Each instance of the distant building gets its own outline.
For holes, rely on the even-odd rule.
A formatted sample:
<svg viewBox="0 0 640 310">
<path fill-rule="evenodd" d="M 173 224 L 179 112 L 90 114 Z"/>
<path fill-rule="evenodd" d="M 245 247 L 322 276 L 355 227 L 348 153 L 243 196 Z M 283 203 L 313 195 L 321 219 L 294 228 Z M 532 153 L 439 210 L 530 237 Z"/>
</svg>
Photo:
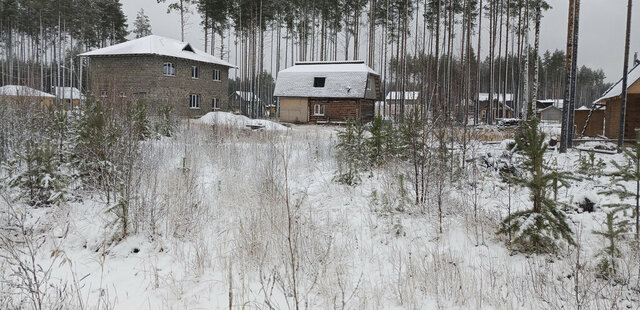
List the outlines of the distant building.
<svg viewBox="0 0 640 310">
<path fill-rule="evenodd" d="M 493 114 L 495 119 L 503 118 L 503 110 L 506 118 L 510 118 L 517 117 L 516 113 L 513 113 L 513 106 L 514 102 L 513 99 L 514 97 L 512 93 L 507 93 L 505 97 L 501 92 L 500 94 L 494 93 L 492 97 L 493 103 Z M 489 93 L 478 93 L 478 108 L 479 112 L 478 114 L 481 121 L 486 122 L 489 109 L 490 100 L 489 99 Z"/>
<path fill-rule="evenodd" d="M 557 106 L 550 105 L 550 106 L 540 109 L 537 111 L 537 115 L 540 120 L 540 121 L 547 122 L 561 122 L 562 118 L 562 110 L 556 107 Z"/>
<path fill-rule="evenodd" d="M 401 111 L 404 111 L 405 116 L 411 115 L 417 109 L 425 108 L 419 104 L 421 99 L 419 91 L 390 91 L 385 98 L 384 104 L 377 104 L 376 107 L 377 114 L 383 114 L 386 116 L 397 116 L 401 115 Z"/>
<path fill-rule="evenodd" d="M 53 87 L 54 93 L 56 97 L 60 102 L 68 107 L 77 107 L 86 99 L 84 95 L 81 91 L 74 87 Z"/>
<path fill-rule="evenodd" d="M 262 115 L 265 107 L 259 97 L 252 92 L 248 91 L 235 91 L 233 94 L 233 99 L 232 99 L 234 107 L 238 109 L 247 115 L 254 115 L 253 110 L 258 108 L 259 113 L 256 115 Z"/>
<path fill-rule="evenodd" d="M 627 139 L 635 139 L 635 129 L 640 127 L 640 63 L 636 63 L 636 65 L 628 72 L 626 112 L 624 138 Z M 594 103 L 606 106 L 605 113 L 605 120 L 604 133 L 607 138 L 616 139 L 618 138 L 620 122 L 620 115 L 622 104 L 622 79 L 608 89 L 601 98 L 597 99 Z"/>
<path fill-rule="evenodd" d="M 295 65 L 279 72 L 274 91 L 274 96 L 278 97 L 280 106 L 280 120 L 285 122 L 308 123 L 344 122 L 350 119 L 365 122 L 371 121 L 374 116 L 374 102 L 382 98 L 380 87 L 380 76 L 361 61 L 335 61 L 333 62 L 299 62 Z"/>
<path fill-rule="evenodd" d="M 12 85 L 6 85 L 1 87 L 0 88 L 0 103 L 19 104 L 27 105 L 31 104 L 35 104 L 43 106 L 51 106 L 54 102 L 55 96 L 48 93 L 37 90 L 26 86 Z"/>
<path fill-rule="evenodd" d="M 84 53 L 78 56 L 89 58 L 89 74 L 88 89 L 97 99 L 113 101 L 135 99 L 143 99 L 153 106 L 171 105 L 177 114 L 187 117 L 196 117 L 217 109 L 229 109 L 229 103 L 227 95 L 229 69 L 235 67 L 229 63 L 195 48 L 188 43 L 160 36 L 151 35 L 145 37 Z"/>
</svg>

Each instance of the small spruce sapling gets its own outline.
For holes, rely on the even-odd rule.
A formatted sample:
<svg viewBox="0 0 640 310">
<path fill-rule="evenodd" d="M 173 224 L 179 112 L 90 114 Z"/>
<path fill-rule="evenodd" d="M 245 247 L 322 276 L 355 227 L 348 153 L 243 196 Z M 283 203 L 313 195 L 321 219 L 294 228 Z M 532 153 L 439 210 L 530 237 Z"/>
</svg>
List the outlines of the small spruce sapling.
<svg viewBox="0 0 640 310">
<path fill-rule="evenodd" d="M 620 256 L 620 251 L 617 243 L 623 238 L 623 235 L 627 232 L 628 220 L 619 220 L 617 214 L 622 208 L 615 208 L 607 212 L 605 223 L 606 227 L 605 230 L 599 231 L 593 231 L 594 234 L 599 235 L 605 238 L 607 244 L 597 255 L 600 259 L 597 265 L 597 275 L 602 278 L 607 279 L 611 279 L 616 277 L 618 265 L 617 261 Z"/>
<path fill-rule="evenodd" d="M 620 197 L 621 202 L 617 204 L 609 204 L 604 206 L 616 207 L 633 210 L 633 216 L 635 220 L 635 234 L 636 242 L 640 244 L 640 223 L 639 219 L 640 205 L 640 129 L 636 129 L 636 142 L 630 147 L 625 148 L 623 152 L 625 160 L 622 164 L 612 160 L 611 163 L 615 167 L 615 171 L 608 174 L 612 179 L 613 187 L 600 193 L 610 196 L 613 195 Z M 634 184 L 628 187 L 628 183 Z"/>
<path fill-rule="evenodd" d="M 32 140 L 28 140 L 22 153 L 16 154 L 25 167 L 21 167 L 18 162 L 12 162 L 9 166 L 9 173 L 8 186 L 18 188 L 22 197 L 26 197 L 30 205 L 36 207 L 47 207 L 58 205 L 65 200 L 67 180 L 66 176 L 60 169 L 60 164 L 54 147 L 49 143 L 40 146 Z"/>
<path fill-rule="evenodd" d="M 338 168 L 337 175 L 333 178 L 336 182 L 348 185 L 356 185 L 361 182 L 360 173 L 367 167 L 368 157 L 366 141 L 364 135 L 365 131 L 363 126 L 357 122 L 348 121 L 344 130 L 337 133 L 338 141 L 337 146 Z"/>
<path fill-rule="evenodd" d="M 522 252 L 545 253 L 554 253 L 557 249 L 556 239 L 562 238 L 570 244 L 574 244 L 571 229 L 568 224 L 565 213 L 559 207 L 557 202 L 548 197 L 547 189 L 555 182 L 564 186 L 569 186 L 568 180 L 571 175 L 567 172 L 552 171 L 544 162 L 544 154 L 547 148 L 545 141 L 545 134 L 538 131 L 538 122 L 537 118 L 531 118 L 522 124 L 516 137 L 516 143 L 523 156 L 522 166 L 527 173 L 514 178 L 514 183 L 529 189 L 532 206 L 530 209 L 513 213 L 502 221 L 498 233 L 513 236 L 511 243 L 512 248 Z"/>
</svg>

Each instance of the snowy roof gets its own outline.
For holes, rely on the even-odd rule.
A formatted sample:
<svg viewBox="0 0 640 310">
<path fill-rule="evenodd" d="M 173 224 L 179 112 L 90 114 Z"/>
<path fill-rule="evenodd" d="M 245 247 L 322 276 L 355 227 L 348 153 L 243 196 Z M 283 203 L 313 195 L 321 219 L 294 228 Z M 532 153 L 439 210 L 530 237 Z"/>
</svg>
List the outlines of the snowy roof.
<svg viewBox="0 0 640 310">
<path fill-rule="evenodd" d="M 405 101 L 406 100 L 417 100 L 420 92 L 416 91 L 408 91 L 404 92 L 404 96 L 402 95 L 403 93 L 402 91 L 392 91 L 387 94 L 386 99 L 387 100 L 396 100 L 402 98 L 403 96 Z"/>
<path fill-rule="evenodd" d="M 367 79 L 370 74 L 378 76 L 378 74 L 361 61 L 335 61 L 333 62 L 299 62 L 295 65 L 279 72 L 274 91 L 274 96 L 285 97 L 308 97 L 331 98 L 365 98 Z M 314 80 L 316 77 L 325 78 L 325 82 L 324 87 L 314 87 Z"/>
<path fill-rule="evenodd" d="M 489 95 L 489 93 L 479 93 L 478 96 L 478 100 L 481 101 L 488 101 Z M 496 100 L 497 98 L 499 102 L 503 102 L 503 94 L 498 94 L 494 93 L 493 95 L 493 99 Z M 509 93 L 507 93 L 506 96 L 507 101 L 513 101 L 513 94 Z"/>
<path fill-rule="evenodd" d="M 79 99 L 83 100 L 86 99 L 84 95 L 77 88 L 73 87 L 54 87 L 54 92 L 56 96 L 60 99 Z"/>
<path fill-rule="evenodd" d="M 235 94 L 241 98 L 242 100 L 249 101 L 253 99 L 254 101 L 258 101 L 260 100 L 257 95 L 255 95 L 251 92 L 240 91 L 236 91 Z"/>
<path fill-rule="evenodd" d="M 603 94 L 601 98 L 600 98 L 593 102 L 596 103 L 608 99 L 620 96 L 622 93 L 622 78 L 613 85 Z M 629 88 L 640 79 L 640 63 L 634 66 L 628 73 L 627 84 L 627 88 Z"/>
<path fill-rule="evenodd" d="M 216 64 L 234 68 L 235 66 L 227 62 L 198 49 L 192 47 L 190 43 L 184 42 L 169 38 L 155 35 L 150 35 L 141 38 L 80 54 L 79 56 L 102 56 L 125 55 L 156 55 L 173 57 L 187 59 L 202 62 Z"/>
<path fill-rule="evenodd" d="M 557 108 L 562 109 L 563 107 L 564 99 L 540 99 L 536 101 L 539 103 L 551 105 Z"/>
<path fill-rule="evenodd" d="M 17 96 L 40 97 L 51 97 L 55 98 L 56 97 L 48 93 L 37 90 L 26 86 L 12 85 L 7 85 L 0 87 L 0 96 Z"/>
</svg>

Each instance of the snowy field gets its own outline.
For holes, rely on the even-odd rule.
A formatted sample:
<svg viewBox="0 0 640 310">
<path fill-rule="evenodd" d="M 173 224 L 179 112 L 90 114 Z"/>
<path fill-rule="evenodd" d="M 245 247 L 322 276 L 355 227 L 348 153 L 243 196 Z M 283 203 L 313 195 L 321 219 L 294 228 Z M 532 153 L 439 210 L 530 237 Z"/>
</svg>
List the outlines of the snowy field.
<svg viewBox="0 0 640 310">
<path fill-rule="evenodd" d="M 623 243 L 620 270 L 624 282 L 596 278 L 597 254 L 606 242 L 592 231 L 604 229 L 605 204 L 615 199 L 599 194 L 611 181 L 603 174 L 590 176 L 558 190 L 556 199 L 567 204 L 567 213 L 577 246 L 563 246 L 557 255 L 527 255 L 509 252 L 503 236 L 495 234 L 509 207 L 513 211 L 530 208 L 528 191 L 504 181 L 497 170 L 519 159 L 508 155 L 507 143 L 469 142 L 462 158 L 462 145 L 454 145 L 459 172 L 445 178 L 442 233 L 440 229 L 436 189 L 428 187 L 425 204 L 414 205 L 411 181 L 412 167 L 403 161 L 391 161 L 362 175 L 362 183 L 353 187 L 334 182 L 337 167 L 335 146 L 338 127 L 304 126 L 287 127 L 264 120 L 259 130 L 248 129 L 255 121 L 224 113 L 212 113 L 199 120 L 182 123 L 176 137 L 142 142 L 142 158 L 134 171 L 138 186 L 130 212 L 132 233 L 126 239 L 114 242 L 113 214 L 105 211 L 110 207 L 101 195 L 88 193 L 59 207 L 34 208 L 1 200 L 3 225 L 21 218 L 24 238 L 11 249 L 4 248 L 0 262 L 0 305 L 4 308 L 33 308 L 33 294 L 23 288 L 37 274 L 41 287 L 41 304 L 47 309 L 295 309 L 295 299 L 303 309 L 638 309 L 640 305 L 638 253 Z M 575 150 L 563 155 L 549 149 L 544 160 L 562 171 L 576 171 L 578 158 L 589 154 Z M 6 253 L 19 250 L 21 261 L 42 271 L 26 275 Z M 594 154 L 606 163 L 603 173 L 612 170 L 611 160 L 622 162 L 622 155 Z M 584 212 L 576 205 L 586 197 L 595 202 L 595 212 Z M 426 182 L 444 177 L 433 173 Z"/>
</svg>

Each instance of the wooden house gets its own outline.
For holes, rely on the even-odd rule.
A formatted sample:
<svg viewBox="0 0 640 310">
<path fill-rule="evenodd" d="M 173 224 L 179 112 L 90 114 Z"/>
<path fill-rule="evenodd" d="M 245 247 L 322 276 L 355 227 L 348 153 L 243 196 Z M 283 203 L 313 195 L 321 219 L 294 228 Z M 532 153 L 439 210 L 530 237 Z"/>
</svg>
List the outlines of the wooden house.
<svg viewBox="0 0 640 310">
<path fill-rule="evenodd" d="M 576 109 L 574 113 L 574 124 L 576 131 L 577 136 L 582 136 L 595 137 L 603 135 L 604 122 L 605 112 L 605 107 L 597 105 L 592 109 L 585 106 L 580 106 L 582 107 Z M 589 120 L 587 124 L 587 119 Z"/>
<path fill-rule="evenodd" d="M 505 97 L 503 94 L 498 94 L 494 93 L 492 97 L 493 101 L 493 114 L 495 119 L 503 118 L 503 109 L 506 118 L 510 118 L 517 117 L 516 113 L 514 113 L 513 108 L 514 101 L 513 100 L 513 94 L 507 93 Z M 486 122 L 488 113 L 490 100 L 489 99 L 489 93 L 478 93 L 478 101 L 479 117 L 482 122 Z"/>
<path fill-rule="evenodd" d="M 141 38 L 80 54 L 81 58 L 88 58 L 88 67 L 89 73 L 88 90 L 99 100 L 113 102 L 143 99 L 153 107 L 171 106 L 177 114 L 186 117 L 197 117 L 218 109 L 229 109 L 228 86 L 229 69 L 236 66 L 195 48 L 189 43 L 155 35 L 151 35 Z"/>
<path fill-rule="evenodd" d="M 324 62 L 298 62 L 293 66 L 279 72 L 273 94 L 278 98 L 280 107 L 280 120 L 285 122 L 302 123 L 341 123 L 350 119 L 365 122 L 371 121 L 374 116 L 374 102 L 381 99 L 380 76 L 362 61 L 328 61 Z"/>
<path fill-rule="evenodd" d="M 54 93 L 59 102 L 64 105 L 68 107 L 74 108 L 79 106 L 86 98 L 81 92 L 80 90 L 74 87 L 53 87 Z"/>
<path fill-rule="evenodd" d="M 55 96 L 48 93 L 37 90 L 26 86 L 12 85 L 7 85 L 0 87 L 0 103 L 28 105 L 51 106 L 54 102 Z"/>
<path fill-rule="evenodd" d="M 628 73 L 626 112 L 624 136 L 625 139 L 635 139 L 635 129 L 640 127 L 640 64 L 636 64 Z M 622 103 L 622 78 L 607 90 L 602 97 L 593 103 L 604 105 L 606 108 L 604 112 L 605 120 L 604 129 L 604 133 L 607 138 L 614 139 L 618 138 L 620 122 L 620 115 Z"/>
</svg>

